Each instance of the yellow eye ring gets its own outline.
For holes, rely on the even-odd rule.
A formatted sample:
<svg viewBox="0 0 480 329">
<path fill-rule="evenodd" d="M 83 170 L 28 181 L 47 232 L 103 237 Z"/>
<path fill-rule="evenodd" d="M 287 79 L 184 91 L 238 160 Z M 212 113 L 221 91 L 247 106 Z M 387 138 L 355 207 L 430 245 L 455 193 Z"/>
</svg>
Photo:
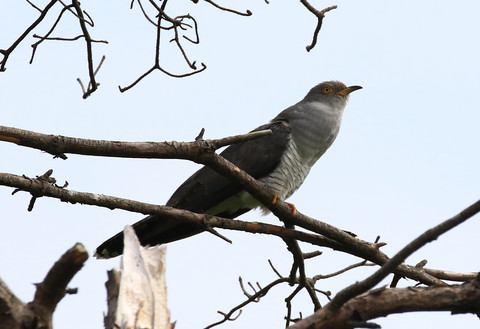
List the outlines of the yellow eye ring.
<svg viewBox="0 0 480 329">
<path fill-rule="evenodd" d="M 333 93 L 331 92 L 333 92 L 333 88 L 326 86 L 328 87 L 325 87 L 321 90 L 323 94 Z"/>
</svg>

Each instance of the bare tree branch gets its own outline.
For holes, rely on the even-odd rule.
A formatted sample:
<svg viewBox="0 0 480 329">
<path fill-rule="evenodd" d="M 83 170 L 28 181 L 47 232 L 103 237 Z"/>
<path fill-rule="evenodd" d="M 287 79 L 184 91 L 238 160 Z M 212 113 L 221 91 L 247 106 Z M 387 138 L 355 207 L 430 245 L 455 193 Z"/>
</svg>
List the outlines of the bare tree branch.
<svg viewBox="0 0 480 329">
<path fill-rule="evenodd" d="M 85 99 L 91 95 L 98 87 L 99 84 L 96 81 L 95 77 L 97 69 L 94 68 L 93 58 L 93 54 L 92 45 L 93 41 L 86 26 L 85 22 L 84 13 L 87 15 L 82 9 L 79 0 L 72 0 L 72 4 L 76 11 L 81 30 L 85 40 L 87 52 L 87 58 L 89 77 L 89 83 L 87 88 L 84 92 L 83 97 Z"/>
<path fill-rule="evenodd" d="M 293 325 L 288 329 L 321 329 L 367 327 L 371 328 L 369 320 L 396 313 L 423 311 L 449 311 L 453 314 L 466 313 L 473 313 L 480 317 L 480 280 L 478 276 L 476 278 L 462 285 L 441 287 L 390 289 L 383 288 L 372 290 L 367 293 L 351 299 L 337 310 L 326 307 Z"/>
<path fill-rule="evenodd" d="M 249 296 L 245 301 L 234 307 L 226 313 L 219 311 L 217 312 L 225 317 L 220 320 L 205 327 L 204 329 L 208 329 L 219 325 L 227 321 L 231 321 L 236 320 L 241 313 L 241 309 L 252 302 L 257 301 L 262 297 L 266 295 L 272 288 L 282 283 L 289 282 L 291 278 L 285 277 L 284 278 L 280 278 L 272 282 L 266 286 L 255 293 Z M 239 312 L 237 316 L 233 316 L 237 312 Z"/>
<path fill-rule="evenodd" d="M 157 70 L 170 77 L 182 78 L 197 74 L 208 68 L 203 62 L 197 67 L 196 61 L 191 61 L 181 41 L 187 41 L 193 44 L 200 44 L 198 22 L 192 15 L 186 14 L 173 17 L 169 15 L 165 9 L 168 1 L 148 0 L 148 3 L 156 14 L 150 16 L 141 0 L 137 0 L 142 14 L 148 22 L 155 26 L 156 31 L 154 64 L 131 83 L 124 87 L 119 86 L 120 92 L 124 92 L 135 86 L 146 77 Z M 82 9 L 79 0 L 72 0 L 68 5 L 61 0 L 51 0 L 43 10 L 33 4 L 30 0 L 26 0 L 33 8 L 40 12 L 40 15 L 8 49 L 0 49 L 0 54 L 4 56 L 0 62 L 0 72 L 5 70 L 8 59 L 13 51 L 45 18 L 50 9 L 58 2 L 64 6 L 48 32 L 42 36 L 36 34 L 32 35 L 39 40 L 32 45 L 32 53 L 30 63 L 32 63 L 38 47 L 44 40 L 67 41 L 74 41 L 84 37 L 86 46 L 89 83 L 85 86 L 80 79 L 77 79 L 81 86 L 84 100 L 97 90 L 99 84 L 96 80 L 96 74 L 101 66 L 104 59 L 95 68 L 93 57 L 93 42 L 109 43 L 104 40 L 95 40 L 91 38 L 87 25 L 94 26 L 93 21 L 86 11 Z M 173 32 L 173 37 L 170 41 L 175 43 L 187 65 L 192 71 L 178 74 L 171 72 L 160 64 L 160 42 L 165 37 L 161 37 L 161 30 L 169 30 Z M 81 29 L 81 34 L 74 37 L 49 37 L 67 11 L 75 16 Z M 317 24 L 313 36 L 312 43 L 305 48 L 309 51 L 315 47 L 322 24 L 325 13 L 338 7 L 332 6 L 319 10 L 315 8 L 306 0 L 300 0 L 304 7 L 317 17 Z M 242 16 L 251 16 L 252 12 L 248 9 L 244 12 L 225 7 L 212 0 L 203 0 L 207 3 L 220 10 Z M 182 33 L 192 30 L 196 37 L 192 38 Z M 134 0 L 132 0 L 130 7 L 133 8 Z M 162 21 L 167 24 L 162 27 Z M 196 4 L 199 0 L 191 1 Z M 192 25 L 185 21 L 192 21 Z M 156 21 L 151 17 L 156 17 Z"/>
<path fill-rule="evenodd" d="M 350 299 L 373 288 L 377 284 L 409 256 L 428 243 L 436 239 L 442 234 L 448 231 L 469 219 L 470 218 L 480 212 L 480 200 L 479 200 L 453 217 L 426 231 L 403 248 L 393 257 L 386 262 L 381 268 L 369 277 L 362 281 L 356 283 L 340 291 L 330 303 L 329 306 L 332 310 L 337 310 Z"/>
<path fill-rule="evenodd" d="M 217 140 L 203 140 L 186 143 L 175 142 L 153 143 L 133 143 L 101 141 L 40 134 L 15 128 L 0 126 L 0 140 L 11 142 L 24 146 L 40 149 L 59 157 L 66 158 L 65 153 L 105 156 L 154 158 L 175 158 L 191 160 L 211 167 L 227 177 L 240 182 L 241 186 L 271 210 L 275 215 L 283 220 L 324 236 L 337 243 L 334 249 L 347 252 L 380 265 L 388 261 L 389 257 L 377 249 L 384 244 L 373 244 L 356 238 L 342 230 L 330 225 L 307 216 L 299 212 L 292 213 L 291 207 L 282 202 L 270 203 L 274 198 L 274 194 L 264 189 L 254 178 L 212 151 L 228 143 L 238 142 L 257 137 L 260 132 Z M 428 285 L 446 285 L 442 281 L 427 273 L 424 269 L 400 264 L 396 270 L 399 275 L 408 277 Z M 20 186 L 3 183 L 3 185 L 19 187 L 25 190 L 31 190 L 35 187 L 29 182 Z M 57 189 L 59 199 L 71 197 L 67 192 Z M 116 206 L 112 199 L 101 205 L 110 208 Z M 86 198 L 81 201 L 66 200 L 75 202 L 88 203 L 90 198 Z M 143 213 L 152 213 L 141 208 L 133 211 Z M 54 196 L 55 191 L 53 187 L 49 190 L 50 196 Z"/>
<path fill-rule="evenodd" d="M 295 259 L 289 278 L 290 284 L 298 285 L 287 299 L 287 324 L 291 320 L 291 301 L 301 289 L 306 289 L 315 305 L 315 310 L 320 308 L 313 279 L 307 278 L 303 261 L 304 257 L 296 241 L 303 241 L 347 252 L 380 265 L 392 264 L 388 257 L 378 249 L 385 243 L 369 243 L 356 238 L 344 231 L 304 215 L 297 211 L 292 213 L 292 207 L 282 202 L 271 203 L 275 197 L 253 178 L 214 152 L 218 148 L 225 145 L 269 134 L 270 131 L 258 132 L 216 140 L 203 140 L 203 129 L 194 142 L 184 143 L 175 142 L 153 143 L 130 143 L 88 140 L 41 134 L 18 129 L 0 126 L 0 140 L 44 150 L 59 157 L 66 158 L 65 153 L 126 157 L 173 158 L 187 159 L 207 165 L 222 174 L 240 183 L 242 187 L 254 196 L 287 224 L 287 228 L 261 223 L 254 223 L 192 213 L 188 211 L 141 203 L 130 200 L 68 190 L 55 185 L 55 181 L 50 173 L 47 179 L 35 179 L 0 173 L 0 184 L 31 192 L 34 197 L 43 196 L 51 196 L 67 202 L 97 205 L 112 209 L 119 208 L 146 214 L 158 214 L 181 220 L 193 221 L 204 226 L 206 230 L 217 227 L 254 233 L 273 234 L 285 240 Z M 398 276 L 405 276 L 429 285 L 446 286 L 444 282 L 428 273 L 423 267 L 400 264 L 403 259 L 394 261 L 395 266 L 390 265 L 383 275 L 394 273 Z M 301 232 L 293 229 L 294 223 L 317 234 Z M 228 313 L 224 320 L 231 319 L 233 313 Z M 434 239 L 436 235 L 429 235 L 427 239 Z M 466 211 L 472 217 L 473 211 Z M 480 211 L 480 202 L 476 211 Z M 357 292 L 346 299 L 359 294 Z M 411 253 L 417 249 L 409 249 Z M 299 270 L 299 276 L 294 275 Z"/>
<path fill-rule="evenodd" d="M 250 133 L 212 140 L 204 140 L 201 138 L 193 142 L 126 142 L 84 139 L 57 135 L 51 135 L 10 127 L 0 126 L 0 141 L 15 143 L 15 144 L 43 151 L 60 158 L 67 159 L 65 153 L 113 157 L 142 158 L 157 158 L 170 159 L 174 158 L 187 159 L 192 159 L 192 154 L 198 153 L 194 158 L 199 158 L 202 154 L 209 153 L 222 147 L 233 144 L 244 142 L 253 139 L 272 134 L 270 130 L 255 131 Z"/>
<path fill-rule="evenodd" d="M 40 15 L 20 36 L 9 48 L 5 49 L 0 49 L 0 54 L 2 54 L 3 58 L 0 62 L 0 72 L 5 71 L 7 67 L 5 67 L 9 57 L 14 50 L 37 25 L 41 23 L 47 14 L 50 9 L 54 6 L 57 0 L 51 0 L 45 7 L 43 10 L 39 10 L 40 9 L 29 2 L 32 6 L 36 9 L 40 11 Z"/>
<path fill-rule="evenodd" d="M 124 92 L 132 88 L 147 76 L 156 70 L 158 70 L 171 77 L 180 78 L 187 77 L 202 72 L 207 68 L 205 64 L 201 63 L 202 68 L 198 69 L 195 64 L 197 62 L 191 62 L 187 56 L 180 40 L 180 31 L 184 26 L 191 27 L 191 26 L 183 22 L 184 19 L 191 19 L 194 23 L 194 32 L 196 36 L 196 41 L 186 37 L 183 38 L 192 43 L 199 43 L 198 30 L 197 23 L 193 17 L 188 14 L 179 16 L 173 18 L 166 14 L 165 9 L 168 0 L 164 0 L 161 6 L 156 5 L 155 0 L 149 0 L 150 4 L 158 11 L 157 18 L 157 22 L 153 24 L 156 26 L 156 34 L 155 57 L 153 66 L 140 76 L 132 83 L 124 87 L 119 87 L 120 92 Z M 160 63 L 160 55 L 161 33 L 162 29 L 172 29 L 174 32 L 174 37 L 171 41 L 175 42 L 183 57 L 187 64 L 193 71 L 182 74 L 174 74 L 163 68 Z M 139 0 L 138 1 L 142 11 L 147 20 L 153 23 L 149 18 Z M 161 27 L 162 19 L 172 24 L 168 27 Z"/>
<path fill-rule="evenodd" d="M 225 11 L 239 15 L 244 16 L 251 16 L 252 14 L 253 13 L 249 10 L 245 10 L 247 11 L 245 13 L 232 9 L 220 6 L 218 4 L 211 0 L 203 0 L 206 2 L 223 11 Z M 195 3 L 199 2 L 197 1 L 199 0 L 194 0 Z"/>
<path fill-rule="evenodd" d="M 36 284 L 36 292 L 33 301 L 25 304 L 18 300 L 8 289 L 4 283 L 0 280 L 0 329 L 9 329 L 41 328 L 52 329 L 52 315 L 57 305 L 66 294 L 76 293 L 76 289 L 68 289 L 67 286 L 75 274 L 82 268 L 84 263 L 88 259 L 88 254 L 83 245 L 78 243 L 64 253 L 49 271 L 42 282 Z"/>
<path fill-rule="evenodd" d="M 311 44 L 306 47 L 306 49 L 308 52 L 314 48 L 317 43 L 318 35 L 322 26 L 324 17 L 325 17 L 325 13 L 326 13 L 337 8 L 337 6 L 336 5 L 325 8 L 324 9 L 319 11 L 315 8 L 306 0 L 300 0 L 301 3 L 312 13 L 317 17 L 317 24 L 313 34 L 313 38 Z"/>
</svg>

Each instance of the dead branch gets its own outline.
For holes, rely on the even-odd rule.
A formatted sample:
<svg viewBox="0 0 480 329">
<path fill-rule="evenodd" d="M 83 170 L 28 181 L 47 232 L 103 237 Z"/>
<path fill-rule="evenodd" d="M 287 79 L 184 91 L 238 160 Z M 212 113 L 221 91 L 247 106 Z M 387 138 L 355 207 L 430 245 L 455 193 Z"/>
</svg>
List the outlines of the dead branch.
<svg viewBox="0 0 480 329">
<path fill-rule="evenodd" d="M 200 67 L 197 67 L 196 61 L 191 61 L 181 41 L 185 41 L 195 44 L 200 44 L 198 22 L 190 13 L 173 17 L 168 14 L 166 10 L 167 0 L 162 1 L 154 0 L 147 0 L 150 6 L 147 10 L 141 0 L 132 0 L 130 7 L 133 8 L 134 1 L 138 2 L 142 14 L 156 29 L 154 64 L 131 83 L 124 87 L 119 86 L 119 91 L 124 92 L 132 88 L 149 75 L 157 70 L 170 77 L 181 78 L 197 74 L 208 68 L 204 63 L 200 63 Z M 86 88 L 79 78 L 77 80 L 82 88 L 83 98 L 87 98 L 98 89 L 99 84 L 96 80 L 96 74 L 101 66 L 103 61 L 95 67 L 93 57 L 93 42 L 109 43 L 104 40 L 94 40 L 90 35 L 87 25 L 94 26 L 92 18 L 82 8 L 79 0 L 71 0 L 71 4 L 66 4 L 60 0 L 52 0 L 42 10 L 30 1 L 26 0 L 33 8 L 40 12 L 39 16 L 20 36 L 8 49 L 0 49 L 0 54 L 4 56 L 0 62 L 0 72 L 5 71 L 7 62 L 11 54 L 15 49 L 45 18 L 51 9 L 56 3 L 60 3 L 63 7 L 52 25 L 45 35 L 41 36 L 37 34 L 32 35 L 39 41 L 32 44 L 32 53 L 30 63 L 32 63 L 38 47 L 44 40 L 67 41 L 73 41 L 83 38 L 86 45 L 88 77 L 89 81 Z M 161 34 L 161 30 L 173 32 L 173 36 L 170 41 L 174 43 L 191 71 L 179 74 L 171 72 L 161 65 L 160 46 L 161 40 L 166 38 Z M 82 33 L 74 37 L 54 37 L 50 36 L 64 16 L 67 11 L 76 17 Z M 305 48 L 309 51 L 315 47 L 325 14 L 329 11 L 337 8 L 337 6 L 331 6 L 319 11 L 306 0 L 299 1 L 318 19 L 311 44 Z M 212 0 L 203 0 L 207 3 L 222 11 L 242 16 L 251 16 L 252 12 L 248 9 L 243 12 L 223 6 Z M 194 39 L 183 34 L 192 30 L 195 37 Z M 152 16 L 147 13 L 148 9 L 155 11 Z M 191 1 L 197 5 L 199 0 Z"/>
<path fill-rule="evenodd" d="M 195 142 L 185 143 L 172 142 L 168 143 L 128 143 L 86 140 L 57 136 L 50 136 L 7 127 L 0 127 L 0 140 L 2 140 L 40 149 L 46 148 L 49 153 L 65 158 L 65 153 L 132 157 L 132 152 L 140 157 L 163 158 L 180 158 L 189 159 L 209 166 L 226 176 L 239 182 L 242 187 L 263 203 L 276 215 L 288 224 L 284 228 L 262 223 L 245 222 L 192 213 L 182 210 L 140 203 L 129 200 L 68 190 L 56 186 L 49 180 L 32 179 L 8 174 L 0 174 L 0 184 L 15 187 L 29 192 L 36 196 L 51 196 L 67 202 L 98 205 L 112 209 L 119 208 L 146 214 L 158 214 L 181 220 L 193 221 L 204 226 L 207 231 L 215 227 L 276 235 L 283 239 L 294 256 L 294 262 L 289 278 L 289 283 L 297 286 L 287 300 L 287 325 L 291 319 L 291 300 L 303 289 L 307 290 L 317 310 L 320 306 L 312 280 L 306 277 L 302 251 L 296 241 L 318 242 L 317 245 L 323 245 L 355 255 L 380 265 L 389 264 L 383 275 L 394 273 L 398 276 L 405 276 L 429 285 L 447 286 L 444 282 L 427 273 L 423 267 L 404 265 L 396 257 L 393 262 L 378 249 L 385 243 L 369 243 L 356 238 L 351 234 L 304 215 L 297 211 L 293 213 L 290 206 L 282 202 L 270 203 L 274 196 L 253 178 L 217 154 L 212 151 L 228 142 L 228 143 L 260 136 L 267 133 L 241 135 L 219 140 L 203 140 L 203 131 L 197 137 Z M 480 200 L 474 209 L 462 212 L 472 217 L 480 209 Z M 300 232 L 293 229 L 294 224 L 308 229 L 316 234 Z M 146 152 L 138 146 L 143 146 L 152 152 Z M 428 235 L 428 239 L 434 239 L 436 235 Z M 453 226 L 442 226 L 445 231 Z M 230 320 L 233 313 L 229 314 L 226 318 Z M 47 139 L 52 143 L 44 143 Z M 334 300 L 329 305 L 335 305 Z M 410 249 L 411 253 L 417 249 Z M 342 291 L 337 297 L 342 296 Z M 299 276 L 295 275 L 298 270 Z"/>
<path fill-rule="evenodd" d="M 449 311 L 453 314 L 468 313 L 475 314 L 480 317 L 480 276 L 462 285 L 454 285 L 445 287 L 405 288 L 401 289 L 397 288 L 390 289 L 382 288 L 374 290 L 349 300 L 335 311 L 327 306 L 292 326 L 288 329 L 310 329 L 353 328 L 373 324 L 369 320 L 397 313 L 424 311 Z"/>
<path fill-rule="evenodd" d="M 52 329 L 52 315 L 56 307 L 63 297 L 68 293 L 76 293 L 76 289 L 67 289 L 67 286 L 75 274 L 82 268 L 84 263 L 88 259 L 88 254 L 83 245 L 78 243 L 74 246 L 65 252 L 49 271 L 42 282 L 36 284 L 36 292 L 33 301 L 26 304 L 17 299 L 8 289 L 4 283 L 0 280 L 0 329 L 44 328 L 48 329 Z"/>
<path fill-rule="evenodd" d="M 65 202 L 94 205 L 112 209 L 120 209 L 145 214 L 157 214 L 174 218 L 185 221 L 190 221 L 212 227 L 255 233 L 274 235 L 284 239 L 294 239 L 348 253 L 363 258 L 380 265 L 385 263 L 388 257 L 379 250 L 375 244 L 360 240 L 355 243 L 355 247 L 335 241 L 320 235 L 299 231 L 264 223 L 234 220 L 194 213 L 169 207 L 144 203 L 132 200 L 91 193 L 74 191 L 53 185 L 43 181 L 10 174 L 0 173 L 0 185 L 14 187 L 24 191 L 49 197 L 53 197 Z M 443 284 L 443 282 L 428 274 L 425 270 L 404 264 L 400 264 L 393 273 L 427 284 Z"/>
<path fill-rule="evenodd" d="M 29 328 L 33 327 L 35 321 L 35 315 L 31 309 L 29 308 L 11 292 L 5 283 L 0 279 L 0 329 L 18 329 Z"/>
<path fill-rule="evenodd" d="M 278 285 L 282 283 L 289 282 L 291 278 L 286 277 L 280 278 L 272 282 L 263 288 L 257 291 L 253 294 L 249 295 L 247 299 L 238 305 L 234 307 L 226 313 L 219 311 L 217 312 L 223 316 L 223 319 L 220 320 L 205 327 L 204 329 L 208 329 L 214 327 L 223 323 L 227 321 L 231 321 L 236 320 L 241 313 L 241 309 L 252 302 L 258 301 L 262 297 L 266 295 L 269 291 L 269 290 Z M 238 313 L 235 317 L 234 315 L 237 311 Z"/>
<path fill-rule="evenodd" d="M 325 13 L 326 13 L 337 8 L 337 6 L 336 5 L 325 8 L 324 9 L 319 11 L 314 7 L 306 0 L 300 0 L 301 3 L 313 14 L 317 17 L 317 24 L 313 34 L 313 38 L 312 41 L 310 45 L 306 46 L 306 49 L 308 52 L 314 48 L 317 43 L 318 37 L 318 35 L 321 29 L 325 15 Z"/>
<path fill-rule="evenodd" d="M 222 147 L 233 144 L 242 142 L 272 134 L 270 130 L 257 131 L 213 140 L 204 140 L 200 138 L 193 142 L 128 142 L 96 140 L 76 138 L 58 135 L 49 135 L 6 126 L 0 126 L 0 141 L 15 143 L 15 144 L 43 151 L 52 155 L 56 158 L 68 159 L 64 153 L 113 157 L 138 158 L 158 158 L 169 159 L 176 158 L 193 160 L 191 154 L 197 154 L 196 158 L 200 158 L 202 154 L 209 153 Z"/>
<path fill-rule="evenodd" d="M 203 0 L 206 2 L 223 11 L 225 11 L 239 15 L 244 16 L 251 16 L 252 14 L 253 13 L 249 10 L 245 10 L 247 11 L 245 13 L 232 9 L 220 6 L 218 4 L 211 0 Z M 193 0 L 193 2 L 198 3 L 198 0 Z"/>
<path fill-rule="evenodd" d="M 60 22 L 62 18 L 64 13 L 69 10 L 74 6 L 70 5 L 68 6 L 64 6 L 64 7 L 60 12 L 57 17 L 55 21 L 52 25 L 49 31 L 43 36 L 39 36 L 35 34 L 32 36 L 35 38 L 39 38 L 39 40 L 31 45 L 32 47 L 32 52 L 31 57 L 29 63 L 32 64 L 36 53 L 37 48 L 44 40 L 48 40 L 51 34 L 57 26 L 59 22 Z"/>
<path fill-rule="evenodd" d="M 0 62 L 0 72 L 6 71 L 6 64 L 10 55 L 26 37 L 35 27 L 43 21 L 49 11 L 57 2 L 57 0 L 51 0 L 45 7 L 42 11 L 40 9 L 29 2 L 33 7 L 40 11 L 40 14 L 38 18 L 21 34 L 19 38 L 17 38 L 9 48 L 5 49 L 0 49 L 0 54 L 2 54 L 3 58 Z"/>
<path fill-rule="evenodd" d="M 131 225 L 124 228 L 124 252 L 122 259 L 120 271 L 109 271 L 109 278 L 106 284 L 108 291 L 108 314 L 104 319 L 105 329 L 132 329 L 143 328 L 174 329 L 170 321 L 170 312 L 167 306 L 167 291 L 165 275 L 166 263 L 166 246 L 147 248 L 141 246 Z"/>
<path fill-rule="evenodd" d="M 243 308 L 249 304 L 259 302 L 262 297 L 268 294 L 271 289 L 276 286 L 283 283 L 288 283 L 292 286 L 292 281 L 296 286 L 294 290 L 285 300 L 287 308 L 287 316 L 286 314 L 287 325 L 294 320 L 291 317 L 291 302 L 296 295 L 304 288 L 304 280 L 299 277 L 292 278 L 290 276 L 282 276 L 269 259 L 269 264 L 273 271 L 278 277 L 278 278 L 262 288 L 258 282 L 256 288 L 252 283 L 248 282 L 249 287 L 250 286 L 254 293 L 252 294 L 246 291 L 243 283 L 243 279 L 239 276 L 239 281 L 242 292 L 247 298 L 246 300 L 235 306 L 227 312 L 218 311 L 224 318 L 206 327 L 205 329 L 214 327 L 227 321 L 234 321 L 240 316 Z M 314 282 L 324 278 L 328 278 L 339 275 L 356 267 L 374 265 L 372 264 L 368 264 L 364 261 L 360 262 L 362 263 L 354 264 L 336 272 L 322 276 L 318 275 L 309 280 L 314 288 Z M 322 293 L 328 297 L 329 293 L 322 292 L 315 289 L 315 291 Z"/>
<path fill-rule="evenodd" d="M 110 196 L 71 190 L 56 185 L 51 181 L 36 178 L 36 179 L 4 173 L 0 173 L 0 185 L 6 186 L 15 187 L 14 193 L 21 191 L 27 191 L 37 197 L 44 196 L 56 198 L 64 202 L 68 202 L 74 204 L 93 205 L 103 207 L 110 209 L 121 209 L 138 213 L 147 214 L 156 214 L 178 219 L 180 221 L 187 221 L 212 228 L 214 227 L 260 234 L 265 234 L 277 236 L 286 239 L 293 239 L 310 243 L 315 245 L 338 249 L 342 248 L 342 245 L 322 236 L 286 228 L 266 223 L 235 220 L 214 216 L 189 212 L 189 211 L 151 204 Z"/>
<path fill-rule="evenodd" d="M 83 37 L 85 39 L 87 52 L 87 63 L 89 75 L 89 84 L 83 94 L 83 98 L 87 98 L 92 93 L 96 90 L 99 84 L 95 80 L 96 71 L 100 68 L 101 64 L 97 66 L 97 69 L 94 69 L 92 44 L 96 42 L 109 43 L 104 40 L 96 40 L 92 39 L 87 28 L 87 24 L 93 27 L 93 21 L 86 11 L 81 8 L 81 4 L 76 0 L 72 0 L 71 4 L 67 5 L 60 0 L 51 0 L 43 10 L 34 5 L 30 1 L 26 1 L 34 8 L 40 12 L 40 16 L 36 19 L 8 49 L 0 49 L 0 53 L 4 56 L 0 64 L 0 72 L 6 70 L 5 66 L 9 57 L 14 50 L 26 37 L 32 31 L 44 20 L 50 10 L 56 3 L 60 3 L 63 7 L 52 25 L 45 35 L 41 36 L 34 34 L 33 37 L 40 39 L 32 45 L 32 54 L 30 60 L 31 65 L 39 45 L 45 40 L 68 41 L 72 41 L 77 40 Z M 73 38 L 49 37 L 67 12 L 71 13 L 77 18 L 81 28 L 82 34 Z"/>
<path fill-rule="evenodd" d="M 72 0 L 72 4 L 74 7 L 77 15 L 81 30 L 85 40 L 87 52 L 87 58 L 89 78 L 90 80 L 86 91 L 84 92 L 83 97 L 84 99 L 91 95 L 97 88 L 99 84 L 96 82 L 95 75 L 95 71 L 99 69 L 94 68 L 93 58 L 93 54 L 92 45 L 93 41 L 90 35 L 85 23 L 84 12 L 81 7 L 79 0 Z"/>
<path fill-rule="evenodd" d="M 157 18 L 157 22 L 154 24 L 156 28 L 156 40 L 154 62 L 153 66 L 140 76 L 132 83 L 124 87 L 119 87 L 120 92 L 125 92 L 133 87 L 147 76 L 156 70 L 158 70 L 171 77 L 180 78 L 187 77 L 201 72 L 206 69 L 206 65 L 201 63 L 202 68 L 197 69 L 195 61 L 190 61 L 186 53 L 180 40 L 180 30 L 188 29 L 193 27 L 184 22 L 185 19 L 193 20 L 194 24 L 193 29 L 196 36 L 196 41 L 184 36 L 184 39 L 192 43 L 197 44 L 199 43 L 198 28 L 196 20 L 188 14 L 186 15 L 181 15 L 174 18 L 171 17 L 164 11 L 168 0 L 164 0 L 161 6 L 157 5 L 154 0 L 149 0 L 150 4 L 158 11 Z M 174 74 L 163 68 L 160 63 L 160 57 L 161 31 L 164 30 L 173 30 L 174 36 L 172 40 L 177 46 L 187 64 L 193 71 L 183 74 Z M 142 6 L 140 0 L 138 0 L 142 11 L 147 20 L 152 21 L 148 16 Z M 166 27 L 162 27 L 162 19 L 170 23 L 170 25 Z"/>
<path fill-rule="evenodd" d="M 118 302 L 118 298 L 120 283 L 120 276 L 121 274 L 119 270 L 113 269 L 106 272 L 108 278 L 105 284 L 107 292 L 107 308 L 108 312 L 104 317 L 104 328 L 114 328 L 114 322 L 117 309 L 116 307 Z"/>
<path fill-rule="evenodd" d="M 333 310 L 337 310 L 346 302 L 350 299 L 373 288 L 376 285 L 409 256 L 428 243 L 436 239 L 442 234 L 461 224 L 479 212 L 480 212 L 480 201 L 477 202 L 468 207 L 453 217 L 428 230 L 401 249 L 395 256 L 390 259 L 376 272 L 364 280 L 356 283 L 340 291 L 331 302 L 329 306 Z"/>
<path fill-rule="evenodd" d="M 299 212 L 292 213 L 291 208 L 283 202 L 271 203 L 274 196 L 253 178 L 223 158 L 211 151 L 222 146 L 258 137 L 269 132 L 258 132 L 216 140 L 202 140 L 186 143 L 175 142 L 153 143 L 132 143 L 91 140 L 41 134 L 15 128 L 0 126 L 0 140 L 42 150 L 66 159 L 65 153 L 105 156 L 155 158 L 177 158 L 191 160 L 211 167 L 227 177 L 240 182 L 243 188 L 265 205 L 278 217 L 289 223 L 296 225 L 323 236 L 333 243 L 328 246 L 336 250 L 340 250 L 381 265 L 388 261 L 389 257 L 378 249 L 382 244 L 373 244 L 356 238 L 342 230 L 323 222 L 314 219 Z M 67 201 L 98 205 L 110 208 L 120 208 L 145 214 L 150 213 L 167 214 L 166 209 L 152 208 L 148 209 L 142 205 L 133 210 L 131 200 L 105 197 L 92 194 L 81 194 L 75 193 L 76 199 L 66 190 L 48 186 L 48 193 L 43 195 L 55 197 Z M 442 281 L 427 273 L 425 269 L 400 264 L 395 271 L 398 275 L 404 276 L 428 285 L 446 285 Z M 19 188 L 30 191 L 42 191 L 40 187 L 35 185 L 19 176 L 3 174 L 0 184 Z M 170 208 L 167 216 L 175 216 Z M 218 227 L 228 226 L 219 222 Z"/>
</svg>

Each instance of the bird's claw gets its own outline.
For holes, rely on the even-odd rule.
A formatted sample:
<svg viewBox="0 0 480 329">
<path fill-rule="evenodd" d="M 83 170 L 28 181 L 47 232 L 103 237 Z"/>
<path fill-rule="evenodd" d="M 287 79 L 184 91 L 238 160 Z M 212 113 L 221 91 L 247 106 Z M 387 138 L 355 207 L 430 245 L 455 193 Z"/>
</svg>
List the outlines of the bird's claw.
<svg viewBox="0 0 480 329">
<path fill-rule="evenodd" d="M 296 207 L 293 203 L 285 202 L 291 209 L 291 214 L 295 214 L 297 211 Z"/>
<path fill-rule="evenodd" d="M 291 209 L 291 214 L 295 214 L 297 211 L 296 207 L 293 203 L 285 202 Z M 275 193 L 271 202 L 272 205 L 277 203 L 277 202 L 279 199 L 279 195 L 276 193 Z"/>
<path fill-rule="evenodd" d="M 276 193 L 275 193 L 271 202 L 272 205 L 277 203 L 278 199 L 279 199 L 279 195 Z"/>
</svg>

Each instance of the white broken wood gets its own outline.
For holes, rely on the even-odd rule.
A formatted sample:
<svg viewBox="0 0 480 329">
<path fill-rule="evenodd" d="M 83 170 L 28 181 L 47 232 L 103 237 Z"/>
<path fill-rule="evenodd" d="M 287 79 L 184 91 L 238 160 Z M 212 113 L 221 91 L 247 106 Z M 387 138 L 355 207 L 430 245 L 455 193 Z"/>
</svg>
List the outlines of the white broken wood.
<svg viewBox="0 0 480 329">
<path fill-rule="evenodd" d="M 115 318 L 115 327 L 123 329 L 170 329 L 174 327 L 170 322 L 170 314 L 167 304 L 167 292 L 165 276 L 165 266 L 166 246 L 158 246 L 150 248 L 145 248 L 141 246 L 132 227 L 126 226 L 124 232 L 124 253 L 122 257 L 120 283 L 117 307 Z"/>
</svg>

